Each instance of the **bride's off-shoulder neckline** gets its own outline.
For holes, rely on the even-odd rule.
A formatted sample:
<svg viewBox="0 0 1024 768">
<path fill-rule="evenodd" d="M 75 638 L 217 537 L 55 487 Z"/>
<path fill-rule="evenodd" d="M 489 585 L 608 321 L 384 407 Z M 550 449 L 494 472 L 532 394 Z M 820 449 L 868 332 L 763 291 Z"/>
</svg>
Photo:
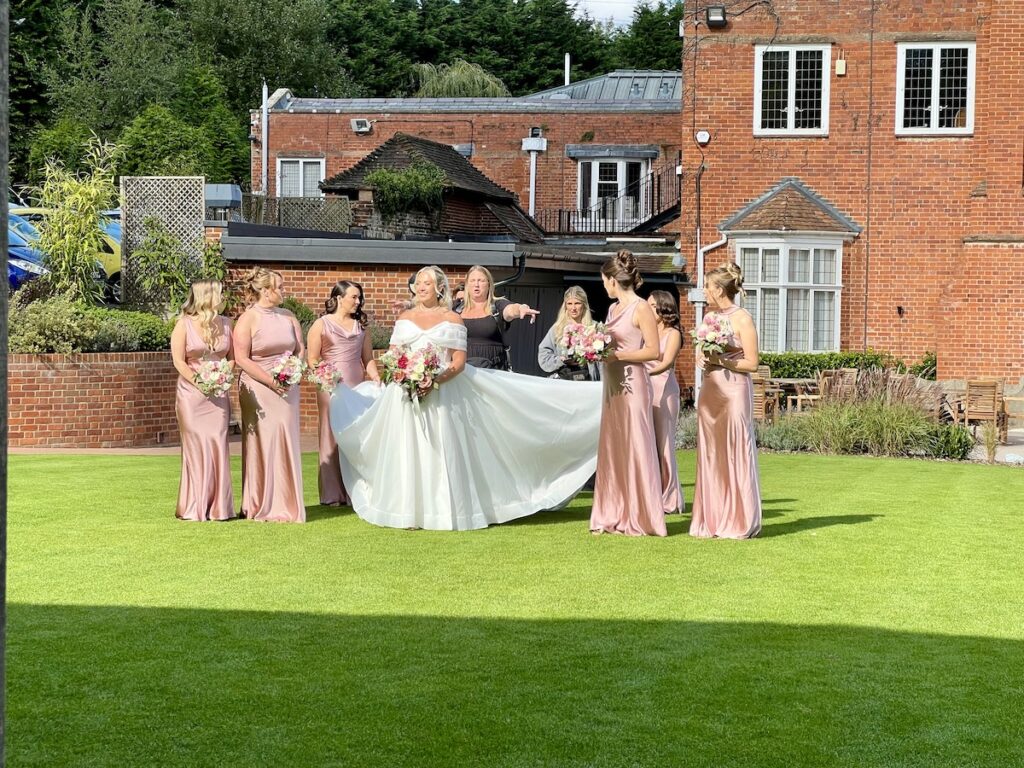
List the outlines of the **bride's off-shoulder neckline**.
<svg viewBox="0 0 1024 768">
<path fill-rule="evenodd" d="M 460 324 L 447 320 L 443 320 L 431 326 L 425 328 L 419 325 L 414 321 L 407 318 L 396 320 L 396 327 L 398 323 L 405 322 L 411 324 L 418 330 L 423 333 L 429 332 L 444 325 L 451 325 L 457 327 L 465 327 Z"/>
</svg>

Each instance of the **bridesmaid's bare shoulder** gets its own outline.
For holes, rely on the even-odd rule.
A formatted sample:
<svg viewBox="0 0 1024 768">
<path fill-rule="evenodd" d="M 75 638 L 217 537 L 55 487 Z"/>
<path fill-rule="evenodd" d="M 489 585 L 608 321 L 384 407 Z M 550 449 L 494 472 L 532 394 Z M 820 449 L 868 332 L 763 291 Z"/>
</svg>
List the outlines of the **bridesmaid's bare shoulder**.
<svg viewBox="0 0 1024 768">
<path fill-rule="evenodd" d="M 747 310 L 743 308 L 739 308 L 732 316 L 732 324 L 741 328 L 752 328 L 754 325 L 753 318 Z"/>
</svg>

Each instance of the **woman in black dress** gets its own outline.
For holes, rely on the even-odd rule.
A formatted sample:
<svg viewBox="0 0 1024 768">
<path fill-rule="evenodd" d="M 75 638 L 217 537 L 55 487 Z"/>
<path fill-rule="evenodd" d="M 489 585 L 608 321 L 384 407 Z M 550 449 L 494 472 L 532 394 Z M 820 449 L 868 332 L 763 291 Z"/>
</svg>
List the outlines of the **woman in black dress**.
<svg viewBox="0 0 1024 768">
<path fill-rule="evenodd" d="M 525 304 L 513 303 L 504 298 L 496 298 L 494 294 L 494 280 L 489 270 L 481 266 L 472 266 L 467 276 L 465 302 L 460 313 L 467 330 L 468 338 L 467 363 L 479 368 L 511 369 L 504 335 L 513 320 L 528 318 L 532 324 L 539 312 Z"/>
</svg>

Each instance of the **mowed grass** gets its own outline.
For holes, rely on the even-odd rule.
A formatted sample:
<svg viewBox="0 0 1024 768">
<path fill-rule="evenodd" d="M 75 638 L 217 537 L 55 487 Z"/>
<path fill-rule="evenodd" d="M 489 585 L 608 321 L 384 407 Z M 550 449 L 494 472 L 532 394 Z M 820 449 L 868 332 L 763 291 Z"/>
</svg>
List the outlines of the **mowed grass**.
<svg viewBox="0 0 1024 768">
<path fill-rule="evenodd" d="M 173 517 L 178 478 L 177 457 L 17 456 L 11 457 L 8 654 L 8 758 L 16 766 L 1024 766 L 1024 472 L 1005 467 L 800 455 L 763 455 L 764 538 L 745 542 L 693 540 L 686 533 L 689 517 L 671 520 L 667 540 L 588 535 L 589 497 L 583 496 L 569 509 L 478 532 L 449 533 L 376 529 L 347 511 L 310 506 L 308 525 L 183 523 Z M 315 505 L 315 456 L 305 457 L 307 503 Z M 693 454 L 679 454 L 688 498 L 692 489 Z"/>
</svg>

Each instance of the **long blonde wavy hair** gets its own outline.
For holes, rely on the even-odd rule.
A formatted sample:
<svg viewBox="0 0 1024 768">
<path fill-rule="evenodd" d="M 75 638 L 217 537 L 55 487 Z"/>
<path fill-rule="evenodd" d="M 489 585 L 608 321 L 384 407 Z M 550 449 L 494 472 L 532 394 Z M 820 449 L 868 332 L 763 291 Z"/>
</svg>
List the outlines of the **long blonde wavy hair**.
<svg viewBox="0 0 1024 768">
<path fill-rule="evenodd" d="M 574 285 L 566 289 L 563 297 L 563 301 L 559 310 L 554 327 L 554 339 L 556 344 L 559 343 L 566 326 L 571 322 L 566 310 L 566 302 L 571 299 L 579 300 L 583 305 L 584 311 L 580 321 L 584 325 L 591 325 L 593 320 L 587 295 L 582 287 Z"/>
<path fill-rule="evenodd" d="M 190 286 L 188 296 L 181 310 L 183 315 L 195 318 L 198 326 L 199 334 L 210 350 L 216 349 L 223 333 L 222 323 L 216 321 L 224 306 L 222 285 L 219 281 L 211 280 L 202 280 L 194 283 Z"/>
</svg>

